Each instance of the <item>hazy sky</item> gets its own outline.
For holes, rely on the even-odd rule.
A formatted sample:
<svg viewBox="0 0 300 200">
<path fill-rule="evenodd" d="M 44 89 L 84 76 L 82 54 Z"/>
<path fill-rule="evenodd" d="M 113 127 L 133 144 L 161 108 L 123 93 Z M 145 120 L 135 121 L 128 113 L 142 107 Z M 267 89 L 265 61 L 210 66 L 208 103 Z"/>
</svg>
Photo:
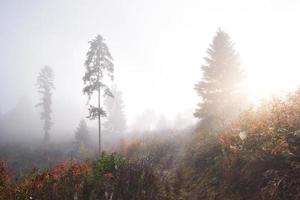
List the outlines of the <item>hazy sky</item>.
<svg viewBox="0 0 300 200">
<path fill-rule="evenodd" d="M 175 0 L 99 0 L 95 1 L 55 0 L 48 1 L 28 0 L 0 0 L 0 106 L 2 110 L 6 111 L 13 107 L 20 97 L 25 96 L 29 97 L 34 104 L 37 100 L 35 85 L 36 77 L 41 67 L 48 65 L 54 69 L 56 90 L 53 99 L 55 106 L 54 113 L 68 108 L 70 113 L 84 112 L 86 99 L 82 94 L 82 78 L 84 71 L 83 65 L 88 47 L 88 42 L 99 33 L 104 37 L 114 58 L 115 68 L 115 83 L 123 92 L 127 115 L 130 122 L 143 111 L 147 109 L 153 110 L 159 114 L 164 114 L 168 117 L 173 117 L 182 112 L 191 111 L 191 115 L 199 100 L 193 88 L 195 83 L 201 79 L 201 66 L 204 62 L 203 58 L 206 54 L 206 49 L 211 42 L 216 30 L 220 27 L 229 33 L 236 45 L 236 50 L 240 53 L 242 64 L 248 74 L 248 88 L 254 100 L 272 91 L 291 89 L 300 83 L 300 62 L 299 58 L 300 36 L 299 20 L 300 16 L 300 3 L 296 0 L 253 0 L 249 1 L 233 0 L 211 0 L 207 1 Z"/>
</svg>

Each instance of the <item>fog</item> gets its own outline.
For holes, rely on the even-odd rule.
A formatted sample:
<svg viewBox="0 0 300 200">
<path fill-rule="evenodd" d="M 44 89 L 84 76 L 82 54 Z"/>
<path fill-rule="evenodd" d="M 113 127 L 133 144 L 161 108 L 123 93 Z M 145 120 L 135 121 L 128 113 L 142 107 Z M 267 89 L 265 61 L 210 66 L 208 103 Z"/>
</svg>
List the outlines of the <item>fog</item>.
<svg viewBox="0 0 300 200">
<path fill-rule="evenodd" d="M 65 199 L 155 200 L 202 199 L 255 199 L 290 200 L 299 199 L 300 183 L 300 61 L 299 57 L 300 35 L 300 1 L 295 0 L 78 0 L 0 0 L 0 199 L 38 199 L 42 200 Z"/>
<path fill-rule="evenodd" d="M 205 52 L 216 30 L 220 27 L 231 35 L 241 56 L 242 66 L 249 76 L 246 87 L 254 101 L 274 91 L 272 87 L 280 76 L 289 76 L 288 84 L 277 85 L 276 90 L 291 90 L 300 82 L 294 69 L 300 64 L 298 59 L 287 59 L 296 57 L 297 50 L 288 55 L 280 55 L 286 49 L 295 49 L 299 44 L 298 37 L 300 30 L 294 28 L 299 17 L 299 3 L 295 1 L 258 1 L 205 1 L 144 1 L 136 0 L 128 2 L 120 0 L 110 1 L 102 1 L 0 1 L 0 35 L 0 73 L 1 115 L 6 118 L 26 100 L 28 106 L 24 105 L 31 117 L 26 117 L 29 124 L 34 124 L 34 133 L 43 126 L 38 117 L 40 110 L 34 106 L 38 100 L 36 78 L 41 68 L 46 65 L 50 66 L 55 73 L 54 83 L 52 115 L 54 125 L 51 131 L 55 138 L 64 135 L 72 136 L 80 120 L 88 116 L 87 98 L 82 94 L 85 56 L 89 46 L 88 42 L 99 33 L 104 37 L 114 59 L 115 73 L 114 84 L 122 91 L 128 132 L 157 129 L 155 127 L 182 128 L 195 124 L 193 113 L 199 100 L 193 86 L 201 79 L 201 66 Z M 268 77 L 270 66 L 275 70 L 272 77 Z M 87 120 L 89 127 L 96 127 L 96 123 Z M 277 50 L 273 50 L 275 39 Z M 259 63 L 251 58 L 258 58 Z M 263 80 L 267 76 L 269 81 Z M 278 58 L 275 62 L 273 56 Z"/>
</svg>

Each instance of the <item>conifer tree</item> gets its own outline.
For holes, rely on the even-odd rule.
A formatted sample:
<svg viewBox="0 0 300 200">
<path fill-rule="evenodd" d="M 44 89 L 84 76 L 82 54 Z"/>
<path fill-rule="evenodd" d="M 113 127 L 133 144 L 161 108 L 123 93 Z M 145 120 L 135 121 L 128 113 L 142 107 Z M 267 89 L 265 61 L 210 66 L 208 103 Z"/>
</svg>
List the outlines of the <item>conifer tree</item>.
<svg viewBox="0 0 300 200">
<path fill-rule="evenodd" d="M 75 138 L 76 144 L 78 147 L 83 146 L 86 148 L 88 148 L 90 146 L 90 142 L 91 142 L 89 133 L 87 125 L 85 120 L 83 119 L 82 119 L 79 124 L 75 133 Z"/>
<path fill-rule="evenodd" d="M 194 87 L 202 100 L 199 104 L 194 114 L 194 116 L 201 119 L 200 124 L 200 128 L 210 133 L 214 133 L 224 126 L 238 114 L 242 108 L 243 103 L 241 85 L 243 78 L 243 74 L 240 65 L 239 56 L 234 49 L 234 45 L 227 33 L 219 29 L 216 34 L 211 45 L 210 46 L 207 51 L 208 56 L 204 58 L 206 62 L 202 67 L 203 75 L 202 80 Z"/>
<path fill-rule="evenodd" d="M 48 66 L 44 66 L 41 70 L 37 78 L 37 82 L 36 84 L 38 88 L 38 91 L 41 97 L 40 102 L 35 106 L 42 107 L 41 115 L 40 116 L 43 121 L 44 119 L 44 127 L 43 125 L 44 133 L 44 141 L 47 142 L 50 140 L 50 136 L 49 132 L 53 124 L 51 120 L 51 115 L 52 111 L 51 107 L 52 101 L 52 91 L 54 88 L 53 79 L 54 81 L 54 75 L 52 69 Z"/>
<path fill-rule="evenodd" d="M 85 68 L 86 70 L 83 79 L 85 87 L 83 89 L 83 93 L 87 95 L 89 101 L 93 95 L 96 91 L 97 95 L 97 101 L 98 105 L 96 106 L 90 105 L 88 119 L 98 119 L 99 148 L 99 154 L 101 154 L 101 117 L 105 116 L 106 114 L 104 110 L 101 106 L 101 96 L 107 96 L 105 95 L 113 96 L 108 86 L 104 83 L 104 79 L 108 76 L 112 81 L 113 77 L 114 66 L 112 61 L 113 59 L 105 42 L 101 35 L 97 35 L 96 38 L 89 42 L 90 46 L 89 50 L 86 55 Z"/>
<path fill-rule="evenodd" d="M 113 134 L 120 134 L 125 132 L 126 128 L 126 120 L 124 110 L 124 105 L 122 97 L 122 91 L 118 90 L 116 86 L 115 85 L 112 89 L 113 98 L 109 96 L 105 99 L 104 103 L 107 113 L 107 117 L 104 126 L 106 133 Z"/>
</svg>

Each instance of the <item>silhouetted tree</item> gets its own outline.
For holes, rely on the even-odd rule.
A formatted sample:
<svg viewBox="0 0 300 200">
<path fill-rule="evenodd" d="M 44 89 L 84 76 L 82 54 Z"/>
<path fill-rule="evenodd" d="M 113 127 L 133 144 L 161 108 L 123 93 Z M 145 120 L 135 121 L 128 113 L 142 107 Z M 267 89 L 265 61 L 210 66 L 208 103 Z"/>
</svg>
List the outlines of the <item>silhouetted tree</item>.
<svg viewBox="0 0 300 200">
<path fill-rule="evenodd" d="M 49 132 L 53 124 L 51 120 L 51 115 L 52 111 L 51 107 L 52 101 L 52 91 L 54 88 L 53 79 L 54 81 L 54 75 L 52 69 L 48 66 L 44 66 L 41 70 L 37 78 L 37 82 L 36 84 L 38 88 L 38 91 L 40 95 L 40 102 L 35 106 L 42 107 L 41 115 L 40 116 L 43 121 L 44 119 L 44 126 L 43 128 L 45 133 L 44 138 L 45 142 L 48 142 L 50 138 Z"/>
<path fill-rule="evenodd" d="M 233 43 L 227 33 L 219 29 L 214 37 L 213 42 L 210 46 L 207 51 L 208 56 L 204 58 L 206 62 L 206 64 L 202 66 L 203 74 L 202 80 L 197 84 L 195 88 L 202 100 L 198 105 L 198 108 L 194 114 L 194 116 L 201 119 L 200 128 L 211 133 L 216 131 L 223 126 L 240 112 L 243 103 L 241 92 L 241 85 L 243 78 L 243 74 L 240 67 L 239 55 L 235 52 Z"/>
<path fill-rule="evenodd" d="M 105 95 L 113 96 L 108 86 L 104 82 L 104 78 L 108 76 L 112 81 L 113 77 L 114 66 L 112 61 L 113 59 L 105 42 L 101 35 L 97 35 L 96 38 L 89 42 L 90 46 L 89 50 L 86 55 L 86 59 L 85 64 L 86 71 L 83 79 L 85 86 L 83 89 L 84 94 L 88 95 L 88 99 L 90 100 L 94 92 L 97 92 L 98 98 L 98 105 L 96 106 L 90 105 L 88 118 L 93 119 L 99 118 L 98 119 L 99 145 L 99 153 L 101 153 L 101 117 L 107 115 L 101 106 L 101 102 L 100 100 L 101 94 Z"/>
<path fill-rule="evenodd" d="M 116 86 L 115 85 L 112 89 L 113 98 L 110 96 L 106 97 L 104 103 L 107 113 L 107 119 L 104 124 L 105 131 L 108 133 L 115 134 L 120 134 L 124 132 L 126 128 L 126 120 L 124 110 L 124 106 L 122 96 L 122 91 L 118 90 Z"/>
<path fill-rule="evenodd" d="M 82 119 L 79 124 L 75 133 L 75 141 L 77 148 L 79 148 L 83 146 L 85 148 L 89 148 L 91 141 L 87 125 L 84 119 Z"/>
</svg>

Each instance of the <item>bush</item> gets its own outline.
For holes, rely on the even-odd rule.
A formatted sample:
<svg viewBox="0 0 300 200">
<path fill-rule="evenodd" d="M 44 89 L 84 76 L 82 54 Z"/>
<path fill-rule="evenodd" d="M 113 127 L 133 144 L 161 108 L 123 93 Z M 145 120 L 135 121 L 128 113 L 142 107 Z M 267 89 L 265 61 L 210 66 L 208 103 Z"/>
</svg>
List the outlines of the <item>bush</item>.
<svg viewBox="0 0 300 200">
<path fill-rule="evenodd" d="M 160 189 L 161 179 L 147 163 L 142 160 L 129 161 L 122 156 L 115 154 L 107 155 L 103 153 L 100 159 L 86 163 L 70 163 L 66 162 L 44 171 L 40 172 L 35 168 L 31 173 L 15 183 L 12 183 L 8 176 L 8 172 L 5 167 L 4 162 L 0 162 L 0 199 L 32 199 L 53 200 L 60 199 L 64 200 L 75 199 L 91 200 L 96 199 L 117 199 L 124 200 L 139 199 L 143 200 L 152 199 L 162 199 L 162 192 Z"/>
<path fill-rule="evenodd" d="M 234 121 L 220 132 L 215 135 L 208 135 L 200 132 L 194 139 L 183 159 L 183 164 L 178 169 L 183 175 L 184 184 L 182 187 L 186 199 L 223 199 L 238 200 L 242 199 L 253 200 L 260 199 L 265 200 L 269 199 L 276 200 L 282 199 L 289 200 L 300 199 L 300 172 L 299 174 L 300 165 L 300 90 L 294 94 L 290 94 L 285 98 L 275 98 L 271 101 L 256 108 L 252 108 L 242 113 L 238 119 Z"/>
</svg>

